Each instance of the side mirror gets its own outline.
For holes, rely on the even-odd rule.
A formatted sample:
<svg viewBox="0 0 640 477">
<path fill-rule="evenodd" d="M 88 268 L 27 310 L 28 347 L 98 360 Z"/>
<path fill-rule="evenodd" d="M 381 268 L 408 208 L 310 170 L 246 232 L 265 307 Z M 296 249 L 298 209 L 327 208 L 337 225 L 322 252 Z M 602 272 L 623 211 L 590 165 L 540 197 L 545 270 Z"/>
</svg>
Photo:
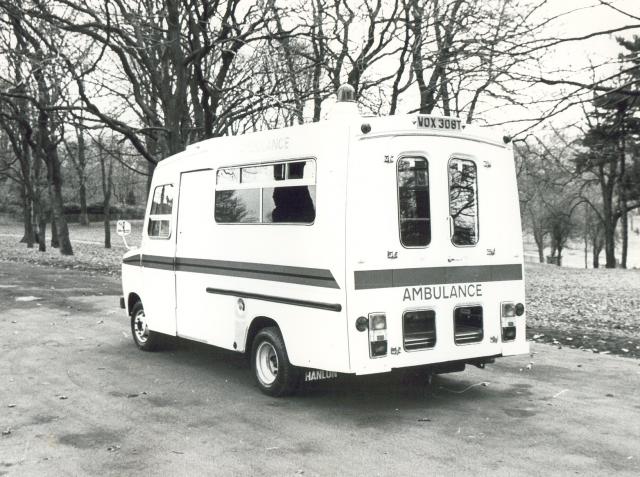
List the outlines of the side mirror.
<svg viewBox="0 0 640 477">
<path fill-rule="evenodd" d="M 122 220 L 118 220 L 117 223 L 116 229 L 116 233 L 123 238 L 123 241 L 127 249 L 131 249 L 128 245 L 125 237 L 131 233 L 131 225 L 128 221 Z"/>
</svg>

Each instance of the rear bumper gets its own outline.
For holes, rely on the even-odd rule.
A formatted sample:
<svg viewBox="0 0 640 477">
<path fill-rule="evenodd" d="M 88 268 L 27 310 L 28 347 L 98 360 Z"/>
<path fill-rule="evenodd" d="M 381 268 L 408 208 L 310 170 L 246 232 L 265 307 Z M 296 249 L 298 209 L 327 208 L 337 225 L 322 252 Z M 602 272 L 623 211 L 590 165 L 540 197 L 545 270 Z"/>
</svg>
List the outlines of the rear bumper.
<svg viewBox="0 0 640 477">
<path fill-rule="evenodd" d="M 379 358 L 370 358 L 359 367 L 352 368 L 352 372 L 358 375 L 372 374 L 389 372 L 395 369 L 409 368 L 413 367 L 434 368 L 434 375 L 439 373 L 438 369 L 450 363 L 463 364 L 461 371 L 466 363 L 481 367 L 485 364 L 491 363 L 497 358 L 529 353 L 529 344 L 524 337 L 512 342 L 486 343 L 477 343 L 457 346 L 453 349 L 449 348 L 441 350 L 432 349 L 409 352 L 402 350 L 396 355 L 389 355 Z"/>
</svg>

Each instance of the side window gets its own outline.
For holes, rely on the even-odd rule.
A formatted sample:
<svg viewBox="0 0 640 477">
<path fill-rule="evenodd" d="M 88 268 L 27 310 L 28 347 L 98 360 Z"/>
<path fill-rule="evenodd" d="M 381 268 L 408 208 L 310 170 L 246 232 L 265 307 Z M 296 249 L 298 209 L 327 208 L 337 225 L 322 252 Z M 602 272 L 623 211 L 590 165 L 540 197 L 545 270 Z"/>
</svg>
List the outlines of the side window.
<svg viewBox="0 0 640 477">
<path fill-rule="evenodd" d="M 147 232 L 149 237 L 153 238 L 164 239 L 168 238 L 171 234 L 171 218 L 173 202 L 173 185 L 162 185 L 156 187 L 154 190 L 150 212 Z"/>
<path fill-rule="evenodd" d="M 315 176 L 315 160 L 304 160 L 264 165 L 225 168 L 217 170 L 215 202 L 215 220 L 219 223 L 273 223 L 312 224 L 315 219 L 315 199 L 316 195 Z"/>
<path fill-rule="evenodd" d="M 417 157 L 401 157 L 398 162 L 398 185 L 399 219 L 400 239 L 403 246 L 410 247 L 425 247 L 430 243 L 431 239 L 429 182 L 428 162 L 425 158 Z"/>
<path fill-rule="evenodd" d="M 216 191 L 215 210 L 215 218 L 217 222 L 224 223 L 254 223 L 259 222 L 260 210 L 260 189 L 239 189 L 237 190 L 228 190 Z"/>
<path fill-rule="evenodd" d="M 477 193 L 477 166 L 472 160 L 454 158 L 449 161 L 448 175 L 449 179 L 449 212 L 453 225 L 452 241 L 454 245 L 467 246 L 476 244 L 478 240 L 478 216 Z"/>
</svg>

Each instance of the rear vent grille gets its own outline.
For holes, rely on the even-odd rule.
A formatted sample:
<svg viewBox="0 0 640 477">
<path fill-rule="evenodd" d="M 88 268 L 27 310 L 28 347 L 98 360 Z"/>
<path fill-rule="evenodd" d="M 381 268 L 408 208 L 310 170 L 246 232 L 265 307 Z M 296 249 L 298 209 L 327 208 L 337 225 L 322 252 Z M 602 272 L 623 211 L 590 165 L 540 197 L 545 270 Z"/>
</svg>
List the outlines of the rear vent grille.
<svg viewBox="0 0 640 477">
<path fill-rule="evenodd" d="M 481 306 L 473 306 L 469 307 L 460 307 L 455 309 L 454 314 L 454 324 L 455 344 L 465 344 L 479 342 L 483 340 L 483 311 Z"/>
<path fill-rule="evenodd" d="M 408 311 L 403 314 L 404 347 L 406 351 L 411 351 L 432 348 L 436 345 L 435 312 L 432 310 L 420 310 L 418 311 Z"/>
</svg>

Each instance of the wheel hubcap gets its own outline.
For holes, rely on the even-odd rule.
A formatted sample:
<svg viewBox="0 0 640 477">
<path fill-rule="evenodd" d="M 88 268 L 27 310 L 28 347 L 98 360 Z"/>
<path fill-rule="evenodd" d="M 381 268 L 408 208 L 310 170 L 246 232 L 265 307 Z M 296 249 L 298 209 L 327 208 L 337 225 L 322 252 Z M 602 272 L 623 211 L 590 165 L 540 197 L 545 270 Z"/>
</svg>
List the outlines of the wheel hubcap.
<svg viewBox="0 0 640 477">
<path fill-rule="evenodd" d="M 136 340 L 141 344 L 146 343 L 149 334 L 146 322 L 144 310 L 141 310 L 135 315 L 133 329 Z"/>
<path fill-rule="evenodd" d="M 272 385 L 276 381 L 278 370 L 278 358 L 275 349 L 271 343 L 264 341 L 259 346 L 256 355 L 256 366 L 257 376 L 261 383 L 266 386 Z"/>
</svg>

